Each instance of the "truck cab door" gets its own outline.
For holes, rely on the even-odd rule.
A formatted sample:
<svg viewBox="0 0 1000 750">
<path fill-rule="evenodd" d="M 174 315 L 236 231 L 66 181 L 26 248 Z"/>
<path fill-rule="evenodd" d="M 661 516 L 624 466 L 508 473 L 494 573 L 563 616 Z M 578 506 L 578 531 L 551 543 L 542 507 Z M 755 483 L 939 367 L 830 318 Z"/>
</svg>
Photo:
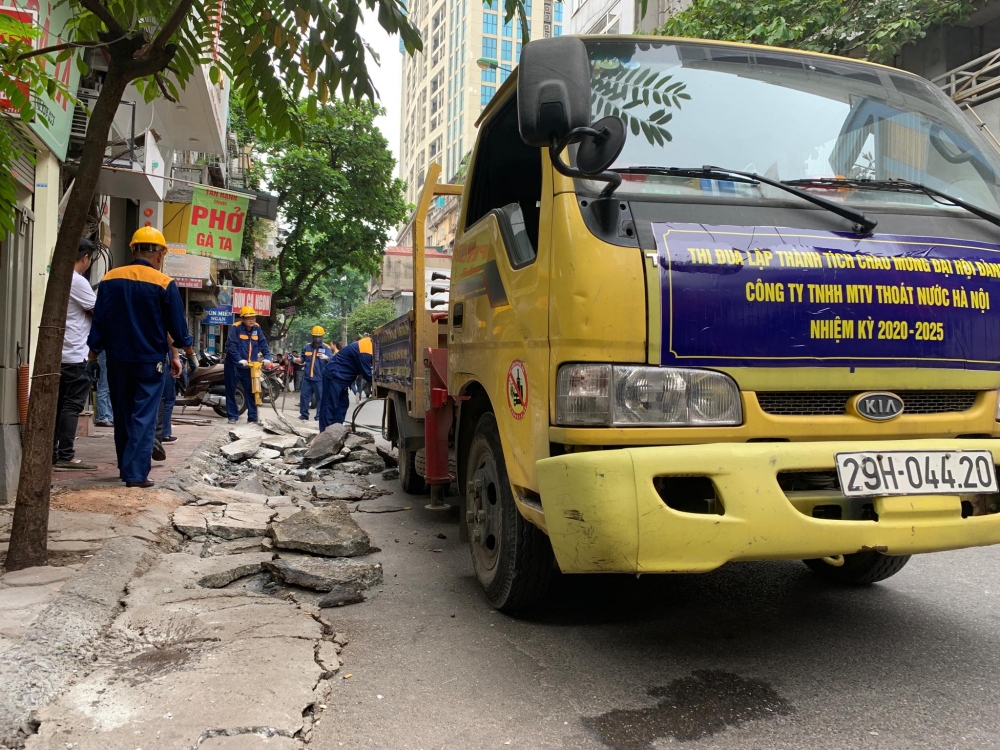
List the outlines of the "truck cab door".
<svg viewBox="0 0 1000 750">
<path fill-rule="evenodd" d="M 548 455 L 547 365 L 548 361 L 549 219 L 552 198 L 550 170 L 543 168 L 543 150 L 523 144 L 519 135 L 516 100 L 513 96 L 497 107 L 482 126 L 473 156 L 453 259 L 451 292 L 452 312 L 449 364 L 451 393 L 461 392 L 475 381 L 486 390 L 496 415 L 510 479 L 514 485 L 537 490 L 534 461 Z"/>
</svg>

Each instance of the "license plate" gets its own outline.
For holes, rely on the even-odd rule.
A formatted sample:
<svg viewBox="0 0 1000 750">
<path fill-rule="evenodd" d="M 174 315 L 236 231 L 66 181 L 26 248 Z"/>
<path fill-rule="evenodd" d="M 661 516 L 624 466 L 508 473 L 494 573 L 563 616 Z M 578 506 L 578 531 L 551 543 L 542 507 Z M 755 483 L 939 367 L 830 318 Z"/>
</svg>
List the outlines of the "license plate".
<svg viewBox="0 0 1000 750">
<path fill-rule="evenodd" d="M 875 451 L 840 453 L 835 456 L 838 475 L 843 494 L 848 497 L 867 497 L 895 495 L 958 494 L 993 493 L 998 491 L 995 465 L 991 451 Z"/>
</svg>

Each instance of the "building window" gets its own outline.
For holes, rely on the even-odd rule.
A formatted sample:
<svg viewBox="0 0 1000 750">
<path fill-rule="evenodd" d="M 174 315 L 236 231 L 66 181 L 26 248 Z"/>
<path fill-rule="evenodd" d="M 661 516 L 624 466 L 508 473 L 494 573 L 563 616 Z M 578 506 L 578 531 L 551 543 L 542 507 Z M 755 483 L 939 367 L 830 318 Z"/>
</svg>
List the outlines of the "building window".
<svg viewBox="0 0 1000 750">
<path fill-rule="evenodd" d="M 531 0 L 525 0 L 524 2 L 525 14 L 528 19 L 531 15 Z"/>
<path fill-rule="evenodd" d="M 494 38 L 483 38 L 482 45 L 482 56 L 488 58 L 495 59 L 497 56 L 497 40 Z"/>
<path fill-rule="evenodd" d="M 496 70 L 494 67 L 489 69 L 481 71 L 481 81 L 484 83 L 496 83 Z"/>
<path fill-rule="evenodd" d="M 503 40 L 501 43 L 501 59 L 505 61 L 511 61 L 512 57 L 512 42 L 509 40 Z"/>
<path fill-rule="evenodd" d="M 502 30 L 503 36 L 508 37 L 512 37 L 512 21 L 505 21 L 503 24 L 503 28 Z"/>
<path fill-rule="evenodd" d="M 497 35 L 497 15 L 494 13 L 483 13 L 483 34 Z"/>
<path fill-rule="evenodd" d="M 485 85 L 481 85 L 481 106 L 484 107 L 488 104 L 495 92 L 495 86 Z"/>
<path fill-rule="evenodd" d="M 507 79 L 510 73 L 510 71 L 506 69 L 500 69 L 500 84 L 504 83 Z"/>
<path fill-rule="evenodd" d="M 553 35 L 557 37 L 562 35 L 562 27 L 558 25 L 555 25 L 553 31 Z"/>
<path fill-rule="evenodd" d="M 554 21 L 557 23 L 562 23 L 563 19 L 563 3 L 559 2 L 554 4 Z"/>
<path fill-rule="evenodd" d="M 516 58 L 518 62 L 520 58 L 522 45 L 519 41 L 516 45 Z"/>
</svg>

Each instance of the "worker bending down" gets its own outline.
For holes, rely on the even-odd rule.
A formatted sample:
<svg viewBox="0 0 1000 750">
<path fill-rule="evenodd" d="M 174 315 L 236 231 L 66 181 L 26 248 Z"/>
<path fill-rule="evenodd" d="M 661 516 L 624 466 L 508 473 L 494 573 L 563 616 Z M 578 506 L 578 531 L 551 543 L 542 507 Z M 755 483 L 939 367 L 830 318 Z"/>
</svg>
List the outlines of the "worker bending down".
<svg viewBox="0 0 1000 750">
<path fill-rule="evenodd" d="M 322 432 L 330 425 L 344 422 L 349 405 L 349 386 L 360 375 L 369 383 L 372 379 L 372 339 L 365 337 L 348 345 L 339 351 L 327 365 L 323 374 L 323 386 L 319 414 L 319 427 Z"/>
</svg>

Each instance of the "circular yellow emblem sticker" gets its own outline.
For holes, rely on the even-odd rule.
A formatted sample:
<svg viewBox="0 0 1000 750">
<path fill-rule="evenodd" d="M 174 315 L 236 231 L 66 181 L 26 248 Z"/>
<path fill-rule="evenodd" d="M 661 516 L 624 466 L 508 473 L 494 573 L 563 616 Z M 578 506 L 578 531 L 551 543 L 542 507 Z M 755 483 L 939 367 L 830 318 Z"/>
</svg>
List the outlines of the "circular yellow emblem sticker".
<svg viewBox="0 0 1000 750">
<path fill-rule="evenodd" d="M 508 405 L 512 416 L 517 420 L 521 420 L 526 413 L 528 404 L 529 394 L 528 382 L 525 364 L 520 360 L 514 360 L 511 365 L 508 372 L 506 385 Z"/>
</svg>

